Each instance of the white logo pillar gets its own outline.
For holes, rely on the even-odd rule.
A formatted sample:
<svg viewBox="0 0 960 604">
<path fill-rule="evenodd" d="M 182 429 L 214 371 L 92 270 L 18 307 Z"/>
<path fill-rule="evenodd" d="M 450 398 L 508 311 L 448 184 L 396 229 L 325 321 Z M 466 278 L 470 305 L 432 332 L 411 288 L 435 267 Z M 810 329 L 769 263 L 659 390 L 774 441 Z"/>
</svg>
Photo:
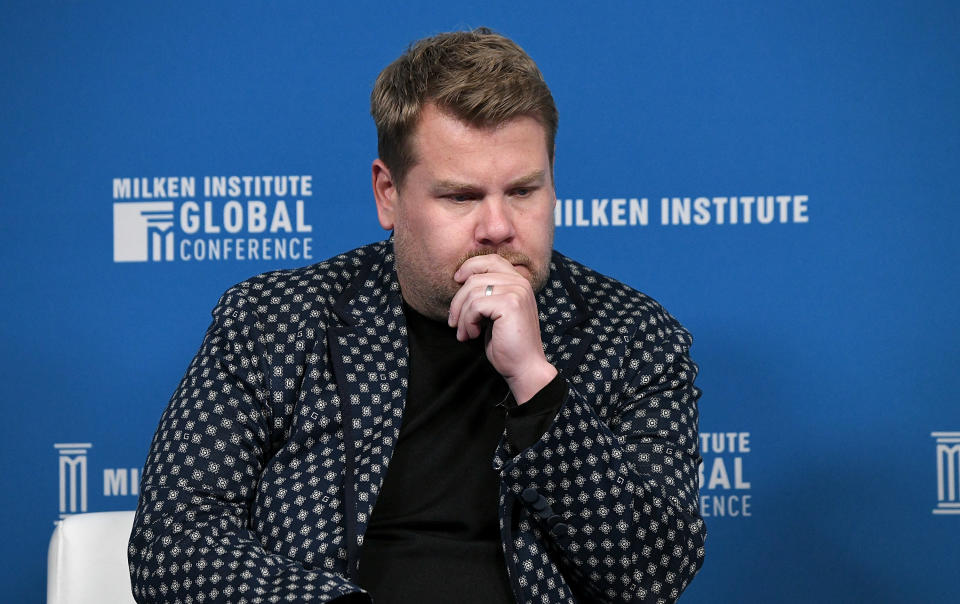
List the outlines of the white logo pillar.
<svg viewBox="0 0 960 604">
<path fill-rule="evenodd" d="M 932 432 L 931 434 L 936 440 L 937 488 L 938 504 L 932 513 L 937 514 L 960 514 L 960 432 Z"/>
<path fill-rule="evenodd" d="M 87 512 L 87 450 L 92 447 L 92 443 L 58 443 L 53 445 L 59 454 L 59 510 L 61 518 L 69 514 Z"/>
</svg>

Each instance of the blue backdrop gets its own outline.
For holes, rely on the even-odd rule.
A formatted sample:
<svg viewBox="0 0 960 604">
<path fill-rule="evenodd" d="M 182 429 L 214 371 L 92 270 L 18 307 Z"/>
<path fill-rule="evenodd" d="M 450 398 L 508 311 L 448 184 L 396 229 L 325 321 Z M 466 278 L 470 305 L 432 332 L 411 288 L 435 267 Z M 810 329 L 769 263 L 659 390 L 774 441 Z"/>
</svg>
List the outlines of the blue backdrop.
<svg viewBox="0 0 960 604">
<path fill-rule="evenodd" d="M 656 297 L 693 332 L 701 371 L 702 507 L 709 528 L 705 566 L 682 602 L 955 601 L 960 553 L 960 416 L 953 384 L 958 373 L 957 273 L 960 172 L 960 4 L 948 2 L 874 2 L 653 3 L 350 3 L 349 8 L 302 2 L 272 4 L 6 3 L 0 26 L 0 120 L 2 307 L 3 434 L 0 440 L 2 515 L 0 590 L 7 602 L 43 601 L 47 542 L 56 520 L 66 513 L 135 508 L 137 477 L 161 412 L 198 345 L 220 292 L 233 283 L 264 270 L 303 265 L 380 238 L 368 179 L 377 144 L 367 99 L 376 74 L 413 39 L 441 31 L 487 25 L 514 38 L 540 63 L 560 109 L 557 161 L 557 248 Z M 204 177 L 300 176 L 298 191 L 204 191 Z"/>
</svg>

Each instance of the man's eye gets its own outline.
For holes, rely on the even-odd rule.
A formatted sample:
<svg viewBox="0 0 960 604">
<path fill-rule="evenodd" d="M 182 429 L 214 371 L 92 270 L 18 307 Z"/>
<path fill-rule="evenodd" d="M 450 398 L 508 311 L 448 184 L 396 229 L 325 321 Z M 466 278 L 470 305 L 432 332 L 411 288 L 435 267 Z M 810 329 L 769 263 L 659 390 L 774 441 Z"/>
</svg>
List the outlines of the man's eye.
<svg viewBox="0 0 960 604">
<path fill-rule="evenodd" d="M 454 194 L 450 194 L 443 196 L 452 201 L 459 203 L 464 203 L 473 200 L 475 197 L 475 195 L 468 193 L 458 193 Z"/>
<path fill-rule="evenodd" d="M 519 197 L 527 197 L 532 194 L 533 190 L 532 188 L 522 187 L 513 191 L 514 196 Z"/>
</svg>

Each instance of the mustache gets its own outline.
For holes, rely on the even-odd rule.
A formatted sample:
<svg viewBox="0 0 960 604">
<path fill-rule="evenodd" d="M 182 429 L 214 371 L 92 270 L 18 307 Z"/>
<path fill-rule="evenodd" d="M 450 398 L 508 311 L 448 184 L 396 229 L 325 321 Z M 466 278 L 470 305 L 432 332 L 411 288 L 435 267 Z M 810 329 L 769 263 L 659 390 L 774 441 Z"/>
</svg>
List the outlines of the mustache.
<svg viewBox="0 0 960 604">
<path fill-rule="evenodd" d="M 497 254 L 512 264 L 517 265 L 531 266 L 531 260 L 527 255 L 517 251 L 506 248 L 479 248 L 469 252 L 460 258 L 457 264 L 458 269 L 466 261 L 474 257 L 492 254 Z"/>
</svg>

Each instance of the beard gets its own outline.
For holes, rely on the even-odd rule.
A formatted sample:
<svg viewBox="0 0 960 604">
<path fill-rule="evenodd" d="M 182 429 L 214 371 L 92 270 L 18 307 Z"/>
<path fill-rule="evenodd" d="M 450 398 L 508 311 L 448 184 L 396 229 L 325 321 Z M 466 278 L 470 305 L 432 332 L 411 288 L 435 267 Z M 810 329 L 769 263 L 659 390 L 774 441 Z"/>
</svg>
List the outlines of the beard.
<svg viewBox="0 0 960 604">
<path fill-rule="evenodd" d="M 454 274 L 464 262 L 473 257 L 490 254 L 497 254 L 515 266 L 522 266 L 528 271 L 527 278 L 534 292 L 539 292 L 545 285 L 550 273 L 550 254 L 538 261 L 531 259 L 528 255 L 505 246 L 498 248 L 483 247 L 473 250 L 463 255 L 451 265 L 438 264 L 436 260 L 428 257 L 422 247 L 415 241 L 409 241 L 395 230 L 394 243 L 396 268 L 403 298 L 413 308 L 428 318 L 440 321 L 446 321 L 452 299 L 462 286 L 452 278 Z"/>
</svg>

